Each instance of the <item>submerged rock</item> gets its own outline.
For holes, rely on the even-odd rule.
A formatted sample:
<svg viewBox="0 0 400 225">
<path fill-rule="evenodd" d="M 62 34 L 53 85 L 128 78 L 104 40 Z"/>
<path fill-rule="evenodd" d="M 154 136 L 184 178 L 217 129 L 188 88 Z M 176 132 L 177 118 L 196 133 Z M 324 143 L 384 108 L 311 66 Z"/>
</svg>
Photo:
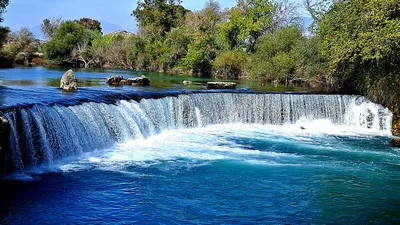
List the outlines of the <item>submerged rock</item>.
<svg viewBox="0 0 400 225">
<path fill-rule="evenodd" d="M 106 83 L 110 85 L 116 86 L 123 85 L 125 80 L 124 81 L 124 77 L 119 75 L 115 75 L 107 77 Z"/>
<path fill-rule="evenodd" d="M 133 83 L 130 85 L 139 86 L 149 86 L 151 82 L 146 76 L 142 75 L 142 76 L 136 78 L 128 79 Z"/>
<path fill-rule="evenodd" d="M 77 89 L 77 80 L 72 69 L 70 69 L 63 75 L 61 80 L 60 83 L 60 89 L 62 89 L 64 91 L 76 91 Z"/>
<path fill-rule="evenodd" d="M 391 145 L 394 147 L 400 148 L 400 138 L 395 138 L 391 141 Z"/>
<path fill-rule="evenodd" d="M 207 88 L 210 89 L 235 89 L 237 85 L 236 83 L 232 82 L 207 82 Z"/>
<path fill-rule="evenodd" d="M 187 85 L 192 84 L 192 81 L 188 81 L 186 80 L 182 82 L 184 83 L 182 84 Z"/>
</svg>

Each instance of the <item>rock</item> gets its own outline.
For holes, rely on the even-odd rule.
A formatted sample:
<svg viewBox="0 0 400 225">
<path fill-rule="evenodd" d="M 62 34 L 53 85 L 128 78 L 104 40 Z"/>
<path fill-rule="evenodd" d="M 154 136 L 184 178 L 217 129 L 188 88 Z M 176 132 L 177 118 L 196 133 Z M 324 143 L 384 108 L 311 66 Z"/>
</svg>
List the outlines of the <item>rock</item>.
<svg viewBox="0 0 400 225">
<path fill-rule="evenodd" d="M 235 89 L 237 85 L 236 83 L 232 82 L 207 82 L 207 88 L 210 89 Z"/>
<path fill-rule="evenodd" d="M 142 76 L 135 78 L 129 79 L 132 83 L 132 85 L 137 86 L 149 86 L 151 82 L 146 76 L 142 75 Z"/>
<path fill-rule="evenodd" d="M 0 173 L 4 174 L 6 172 L 7 164 L 7 159 L 9 159 L 10 149 L 9 149 L 10 129 L 11 129 L 10 126 L 9 122 L 6 118 L 2 117 L 0 117 L 0 163 L 1 161 Z"/>
<path fill-rule="evenodd" d="M 393 114 L 392 129 L 392 131 L 393 135 L 398 136 L 400 135 L 400 122 L 399 113 L 396 113 L 394 110 Z"/>
<path fill-rule="evenodd" d="M 123 80 L 124 82 L 124 77 L 119 75 L 115 75 L 107 77 L 106 83 L 110 85 L 117 86 L 122 85 L 124 84 Z"/>
<path fill-rule="evenodd" d="M 182 84 L 187 85 L 192 84 L 192 81 L 188 81 L 186 80 L 182 82 L 184 83 Z"/>
<path fill-rule="evenodd" d="M 300 126 L 301 131 L 302 130 L 305 130 L 306 128 L 302 126 Z"/>
<path fill-rule="evenodd" d="M 151 82 L 147 77 L 143 75 L 139 77 L 135 78 L 132 78 L 124 79 L 124 77 L 119 75 L 115 75 L 107 77 L 107 84 L 115 86 L 126 85 L 142 86 L 146 86 L 150 85 L 150 81 Z"/>
<path fill-rule="evenodd" d="M 400 138 L 395 138 L 391 141 L 391 145 L 394 147 L 400 148 Z"/>
<path fill-rule="evenodd" d="M 125 79 L 121 81 L 122 84 L 127 85 L 133 85 L 133 84 L 136 79 L 137 78 L 127 78 L 129 79 Z"/>
<path fill-rule="evenodd" d="M 60 89 L 64 90 L 65 91 L 76 91 L 77 89 L 77 80 L 73 72 L 74 71 L 70 69 L 63 75 L 61 80 L 60 83 Z"/>
<path fill-rule="evenodd" d="M 0 152 L 5 149 L 8 144 L 10 133 L 10 126 L 9 122 L 6 118 L 2 117 L 0 117 Z"/>
</svg>

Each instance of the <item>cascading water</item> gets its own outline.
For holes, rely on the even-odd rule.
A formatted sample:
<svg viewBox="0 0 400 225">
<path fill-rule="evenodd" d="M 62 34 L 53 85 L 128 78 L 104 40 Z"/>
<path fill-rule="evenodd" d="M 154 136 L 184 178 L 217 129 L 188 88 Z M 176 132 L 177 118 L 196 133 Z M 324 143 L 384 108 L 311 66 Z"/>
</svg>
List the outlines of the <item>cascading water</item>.
<svg viewBox="0 0 400 225">
<path fill-rule="evenodd" d="M 49 105 L 37 105 L 27 108 L 18 108 L 5 112 L 3 116 L 9 120 L 11 127 L 10 144 L 12 171 L 23 171 L 25 167 L 37 165 L 45 163 L 50 164 L 56 160 L 65 157 L 108 147 L 117 142 L 121 142 L 131 139 L 143 139 L 166 130 L 200 127 L 214 124 L 243 123 L 270 124 L 274 125 L 295 124 L 299 121 L 328 120 L 334 124 L 372 130 L 390 134 L 392 114 L 388 109 L 373 103 L 362 97 L 355 96 L 333 95 L 266 94 L 244 93 L 199 93 L 195 94 L 183 94 L 173 97 L 167 97 L 156 99 L 143 99 L 139 102 L 132 100 L 119 100 L 115 104 L 97 103 L 89 102 L 73 106 Z"/>
</svg>

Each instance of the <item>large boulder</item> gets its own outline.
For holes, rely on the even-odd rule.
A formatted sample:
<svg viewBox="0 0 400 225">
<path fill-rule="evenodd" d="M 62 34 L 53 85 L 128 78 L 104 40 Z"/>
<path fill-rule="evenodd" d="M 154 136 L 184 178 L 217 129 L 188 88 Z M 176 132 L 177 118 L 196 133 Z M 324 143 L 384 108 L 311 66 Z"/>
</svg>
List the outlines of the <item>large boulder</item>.
<svg viewBox="0 0 400 225">
<path fill-rule="evenodd" d="M 125 81 L 123 76 L 118 75 L 115 75 L 107 77 L 107 79 L 106 83 L 110 85 L 117 86 L 122 85 L 126 82 L 123 81 Z"/>
<path fill-rule="evenodd" d="M 60 89 L 61 89 L 65 91 L 76 91 L 77 89 L 77 80 L 74 74 L 73 70 L 70 69 L 63 75 L 61 80 L 60 83 Z"/>
<path fill-rule="evenodd" d="M 146 76 L 142 75 L 142 76 L 135 78 L 129 79 L 130 82 L 132 82 L 131 85 L 138 86 L 149 86 L 151 82 Z"/>
<path fill-rule="evenodd" d="M 210 89 L 235 89 L 237 85 L 236 83 L 232 82 L 207 82 L 207 88 Z"/>
</svg>

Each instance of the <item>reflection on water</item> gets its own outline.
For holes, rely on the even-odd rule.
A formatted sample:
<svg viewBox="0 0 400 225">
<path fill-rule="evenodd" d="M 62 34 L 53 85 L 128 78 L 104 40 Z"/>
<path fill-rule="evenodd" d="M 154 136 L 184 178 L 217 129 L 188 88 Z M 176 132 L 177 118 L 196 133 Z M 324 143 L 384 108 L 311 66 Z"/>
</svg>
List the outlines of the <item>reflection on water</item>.
<svg viewBox="0 0 400 225">
<path fill-rule="evenodd" d="M 178 75 L 173 75 L 165 73 L 144 72 L 128 70 L 116 70 L 94 69 L 74 69 L 76 75 L 78 79 L 78 85 L 81 87 L 107 87 L 106 82 L 106 78 L 111 75 L 121 75 L 127 78 L 130 78 L 144 75 L 148 77 L 152 80 L 152 88 L 157 89 L 162 89 L 166 88 L 171 89 L 204 89 L 207 82 L 212 81 L 216 81 L 216 79 L 209 78 Z M 0 85 L 11 86 L 15 86 L 58 87 L 60 79 L 67 68 L 54 67 L 50 68 L 38 67 L 19 67 L 17 68 L 0 70 Z M 305 87 L 286 87 L 282 86 L 278 87 L 252 80 L 235 80 L 238 84 L 238 88 L 249 88 L 253 90 L 268 91 L 304 91 L 309 89 Z M 188 85 L 183 85 L 184 80 L 192 81 L 192 84 Z M 231 80 L 223 80 L 226 81 L 233 81 Z"/>
<path fill-rule="evenodd" d="M 206 83 L 210 81 L 233 81 L 231 80 L 219 80 L 210 78 L 174 75 L 163 73 L 146 72 L 127 70 L 75 69 L 74 70 L 77 77 L 79 90 L 74 93 L 68 93 L 62 92 L 59 88 L 61 77 L 68 68 L 22 67 L 8 69 L 0 69 L 0 86 L 4 86 L 1 91 L 0 107 L 7 107 L 22 104 L 30 104 L 42 102 L 56 102 L 76 98 L 87 98 L 94 99 L 101 95 L 113 93 L 130 93 L 140 91 L 147 91 L 151 92 L 166 91 L 207 90 Z M 321 91 L 304 87 L 287 87 L 283 86 L 275 87 L 270 84 L 264 84 L 258 81 L 250 80 L 234 80 L 238 85 L 239 90 L 278 92 L 300 92 L 304 91 L 309 92 L 316 92 Z M 152 81 L 150 87 L 126 86 L 115 87 L 106 85 L 106 78 L 111 75 L 121 75 L 127 78 L 132 78 L 145 75 Z M 187 86 L 182 83 L 186 80 L 193 82 Z"/>
</svg>

